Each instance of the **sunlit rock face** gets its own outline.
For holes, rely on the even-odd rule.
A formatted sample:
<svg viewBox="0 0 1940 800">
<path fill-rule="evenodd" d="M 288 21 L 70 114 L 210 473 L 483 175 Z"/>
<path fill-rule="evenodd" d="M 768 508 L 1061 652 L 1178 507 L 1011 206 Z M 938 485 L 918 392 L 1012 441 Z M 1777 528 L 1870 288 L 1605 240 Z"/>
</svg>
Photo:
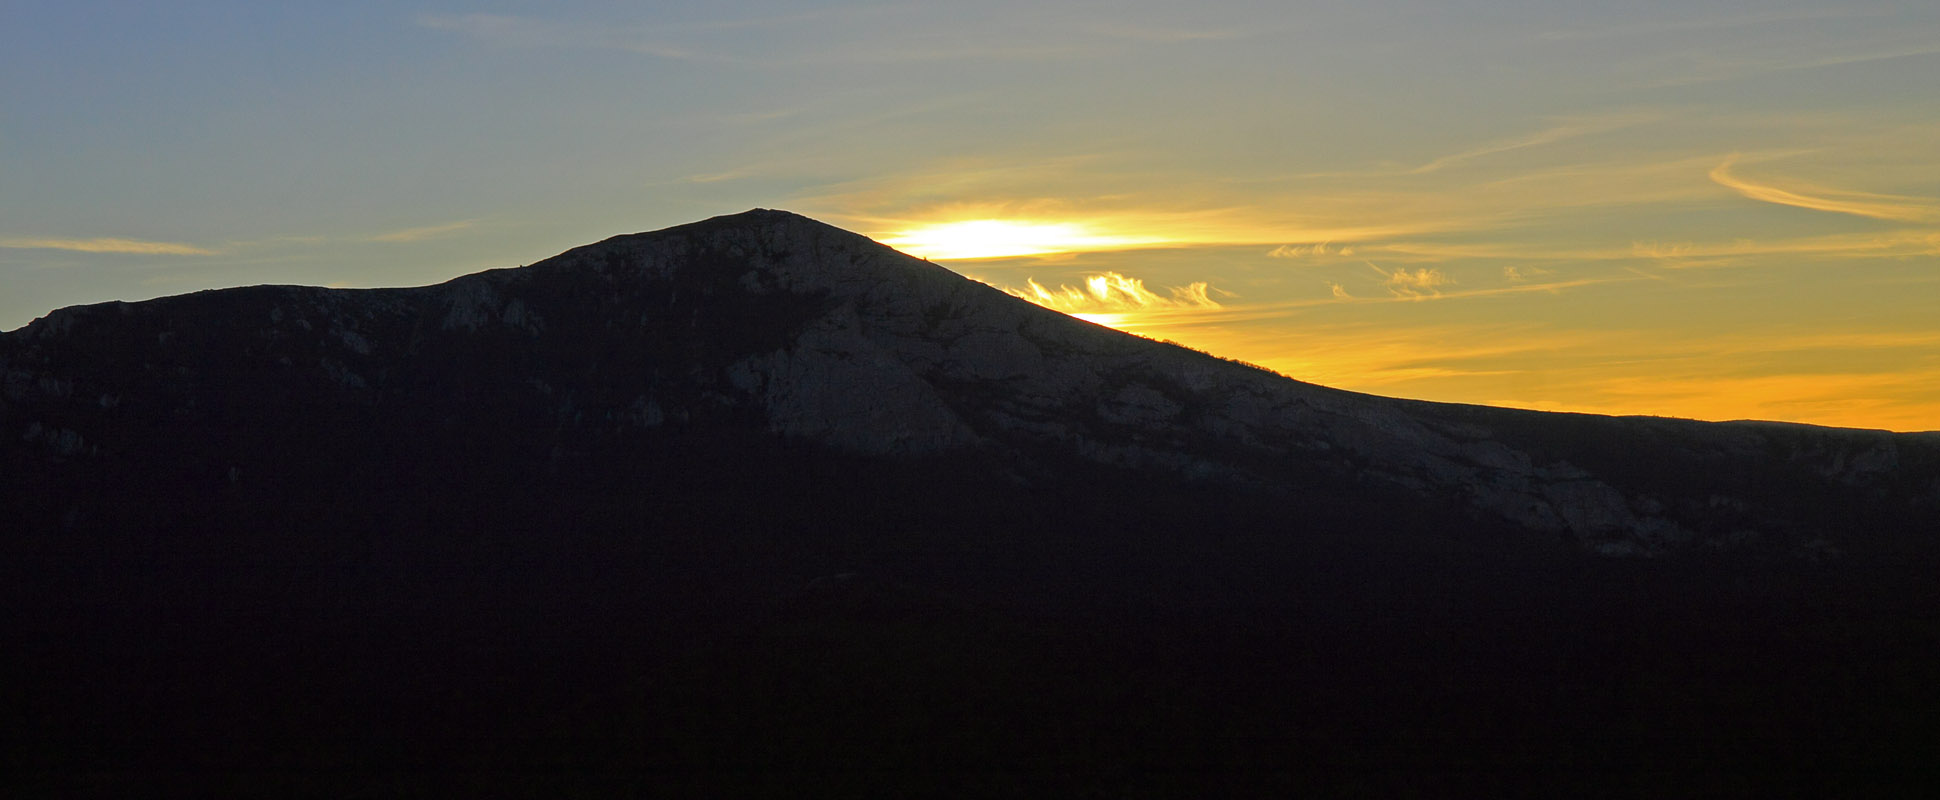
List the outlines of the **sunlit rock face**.
<svg viewBox="0 0 1940 800">
<path fill-rule="evenodd" d="M 15 469 L 120 458 L 152 444 L 139 431 L 167 422 L 207 437 L 191 464 L 242 487 L 275 428 L 322 418 L 349 431 L 371 419 L 390 437 L 433 436 L 500 457 L 563 463 L 627 432 L 738 428 L 868 458 L 974 457 L 965 464 L 1002 464 L 1007 480 L 1027 486 L 1055 480 L 1060 458 L 1261 492 L 1346 493 L 1398 499 L 1459 520 L 1570 541 L 1587 552 L 1636 557 L 1753 546 L 1834 553 L 1853 539 L 1855 525 L 1917 526 L 1940 506 L 1940 445 L 1933 437 L 1785 426 L 1556 415 L 1392 400 L 1323 388 L 1197 352 L 1120 333 L 1040 308 L 853 234 L 783 211 L 755 211 L 582 247 L 529 267 L 480 273 L 426 288 L 357 291 L 259 287 L 61 310 L 0 339 L 0 446 Z M 49 478 L 45 520 L 98 517 Z"/>
</svg>

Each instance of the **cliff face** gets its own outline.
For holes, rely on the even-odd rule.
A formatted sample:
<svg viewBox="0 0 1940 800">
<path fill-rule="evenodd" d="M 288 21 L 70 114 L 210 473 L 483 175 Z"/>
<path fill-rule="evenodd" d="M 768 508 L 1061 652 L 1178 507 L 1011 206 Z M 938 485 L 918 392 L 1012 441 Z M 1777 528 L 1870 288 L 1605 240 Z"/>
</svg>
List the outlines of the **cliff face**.
<svg viewBox="0 0 1940 800">
<path fill-rule="evenodd" d="M 1812 557 L 1936 534 L 1930 519 L 1940 507 L 1940 437 L 1752 423 L 1714 424 L 1535 413 L 1393 400 L 1326 389 L 1170 345 L 1143 340 L 1045 310 L 841 230 L 781 211 L 756 211 L 653 233 L 618 237 L 525 268 L 491 271 L 417 289 L 341 291 L 301 287 L 258 287 L 60 310 L 0 340 L 0 443 L 13 470 L 87 473 L 86 465 L 196 434 L 208 442 L 191 459 L 230 483 L 275 466 L 232 462 L 305 419 L 386 418 L 386 436 L 411 436 L 412 427 L 518 440 L 516 452 L 553 458 L 605 433 L 729 425 L 870 457 L 994 456 L 1012 482 L 1042 480 L 1053 457 L 1275 492 L 1294 485 L 1404 497 L 1480 521 L 1568 539 L 1597 554 L 1638 555 L 1754 547 Z M 71 526 L 94 515 L 83 494 L 35 519 Z M 224 441 L 255 443 L 225 454 Z"/>
</svg>

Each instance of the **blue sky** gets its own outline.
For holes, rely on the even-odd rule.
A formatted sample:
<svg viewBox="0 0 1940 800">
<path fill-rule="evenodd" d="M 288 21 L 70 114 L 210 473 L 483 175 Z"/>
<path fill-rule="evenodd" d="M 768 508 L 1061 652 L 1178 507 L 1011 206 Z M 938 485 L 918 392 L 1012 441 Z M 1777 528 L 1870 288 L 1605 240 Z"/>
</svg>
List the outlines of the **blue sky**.
<svg viewBox="0 0 1940 800">
<path fill-rule="evenodd" d="M 754 207 L 785 207 L 925 253 L 966 274 L 1100 321 L 1271 366 L 1295 377 L 1385 394 L 1544 408 L 1718 418 L 1756 417 L 1905 429 L 1940 429 L 1940 93 L 1940 8 L 1928 3 L 1193 2 L 709 3 L 9 3 L 0 8 L 0 330 L 62 306 L 246 284 L 413 285 L 538 260 L 578 244 Z M 975 220 L 1066 236 L 1019 252 L 950 250 L 938 226 Z"/>
</svg>

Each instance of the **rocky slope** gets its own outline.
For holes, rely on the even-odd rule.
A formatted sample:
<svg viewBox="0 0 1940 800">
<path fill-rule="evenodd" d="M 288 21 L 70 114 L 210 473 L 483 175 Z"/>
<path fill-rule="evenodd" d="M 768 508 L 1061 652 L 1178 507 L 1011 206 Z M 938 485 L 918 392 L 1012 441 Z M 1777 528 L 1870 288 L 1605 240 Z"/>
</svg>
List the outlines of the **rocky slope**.
<svg viewBox="0 0 1940 800">
<path fill-rule="evenodd" d="M 1050 468 L 1041 454 L 1071 455 L 1100 464 L 1273 491 L 1314 483 L 1399 494 L 1615 556 L 1754 547 L 1822 558 L 1855 547 L 1903 547 L 1906 536 L 1933 538 L 1940 504 L 1940 435 L 1533 413 L 1393 400 L 1326 389 L 1193 351 L 1128 336 L 1037 307 L 847 232 L 781 211 L 755 211 L 653 233 L 618 237 L 523 268 L 484 272 L 426 288 L 352 291 L 264 286 L 60 310 L 0 340 L 0 438 L 13 470 L 114 459 L 145 441 L 131 437 L 139 419 L 225 424 L 211 409 L 248 409 L 242 420 L 316 403 L 448 427 L 485 422 L 480 410 L 557 450 L 600 433 L 728 421 L 855 454 L 894 457 L 980 452 L 1002 460 L 1010 479 L 1026 485 Z M 232 481 L 264 469 L 216 449 L 196 455 Z M 77 500 L 42 517 L 74 526 L 94 512 Z"/>
<path fill-rule="evenodd" d="M 410 289 L 244 288 L 64 309 L 0 338 L 0 774 L 10 797 L 130 796 L 176 782 L 194 796 L 799 796 L 804 785 L 843 794 L 1034 796 L 1862 795 L 1934 780 L 1940 700 L 1940 444 L 1933 435 L 1566 415 L 1400 401 L 1336 391 L 1063 317 L 838 229 L 783 212 L 758 211 L 584 246 L 541 263 Z"/>
</svg>

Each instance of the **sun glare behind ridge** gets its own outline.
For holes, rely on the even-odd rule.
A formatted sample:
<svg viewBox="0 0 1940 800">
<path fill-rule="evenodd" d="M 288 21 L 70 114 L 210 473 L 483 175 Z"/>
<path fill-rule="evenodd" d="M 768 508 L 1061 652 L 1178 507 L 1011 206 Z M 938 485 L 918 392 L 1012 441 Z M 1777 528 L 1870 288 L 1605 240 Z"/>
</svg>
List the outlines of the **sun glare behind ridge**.
<svg viewBox="0 0 1940 800">
<path fill-rule="evenodd" d="M 899 231 L 880 241 L 903 252 L 925 258 L 950 259 L 981 259 L 1040 255 L 1068 252 L 1124 249 L 1165 243 L 1163 239 L 1104 234 L 1078 223 L 1029 222 L 995 219 L 983 219 L 930 224 Z"/>
</svg>

